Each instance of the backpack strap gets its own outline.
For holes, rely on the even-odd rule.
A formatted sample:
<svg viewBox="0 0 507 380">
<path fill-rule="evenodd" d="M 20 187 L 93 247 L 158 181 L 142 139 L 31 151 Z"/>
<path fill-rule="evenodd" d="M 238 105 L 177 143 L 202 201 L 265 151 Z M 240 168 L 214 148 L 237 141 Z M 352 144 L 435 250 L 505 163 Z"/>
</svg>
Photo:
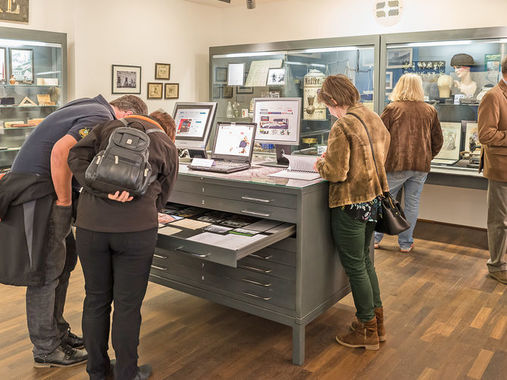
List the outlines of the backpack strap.
<svg viewBox="0 0 507 380">
<path fill-rule="evenodd" d="M 121 122 L 126 126 L 124 127 L 128 127 L 128 123 L 129 124 L 127 120 L 124 118 L 118 120 Z"/>
</svg>

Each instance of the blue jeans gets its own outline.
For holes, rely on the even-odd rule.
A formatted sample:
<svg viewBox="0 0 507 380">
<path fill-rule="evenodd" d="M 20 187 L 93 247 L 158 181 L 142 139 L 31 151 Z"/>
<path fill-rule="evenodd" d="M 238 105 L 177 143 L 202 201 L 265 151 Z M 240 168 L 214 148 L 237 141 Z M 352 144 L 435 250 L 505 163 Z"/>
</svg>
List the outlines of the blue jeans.
<svg viewBox="0 0 507 380">
<path fill-rule="evenodd" d="M 404 207 L 403 207 L 406 218 L 410 225 L 409 229 L 399 234 L 398 238 L 398 242 L 401 249 L 409 249 L 413 243 L 413 233 L 416 223 L 418 215 L 420 196 L 422 192 L 423 186 L 427 177 L 428 173 L 415 171 L 402 171 L 398 172 L 386 173 L 391 195 L 396 198 L 399 191 L 403 186 L 404 190 Z M 382 233 L 375 232 L 375 243 L 379 243 L 383 237 Z"/>
</svg>

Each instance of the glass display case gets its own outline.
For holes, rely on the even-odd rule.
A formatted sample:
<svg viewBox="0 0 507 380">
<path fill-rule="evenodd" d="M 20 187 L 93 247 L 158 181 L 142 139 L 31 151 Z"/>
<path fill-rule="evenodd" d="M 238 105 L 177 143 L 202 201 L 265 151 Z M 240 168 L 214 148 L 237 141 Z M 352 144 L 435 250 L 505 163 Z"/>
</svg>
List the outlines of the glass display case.
<svg viewBox="0 0 507 380">
<path fill-rule="evenodd" d="M 317 92 L 328 75 L 345 74 L 354 82 L 360 93 L 362 102 L 373 110 L 377 95 L 378 68 L 376 64 L 379 60 L 379 36 L 360 36 L 362 37 L 293 41 L 264 44 L 210 47 L 210 100 L 218 103 L 216 122 L 253 122 L 255 98 L 301 98 L 299 145 L 292 146 L 292 151 L 305 154 L 316 154 L 326 145 L 329 131 L 334 121 L 324 105 L 317 101 Z M 264 143 L 255 145 L 255 153 L 260 154 L 274 152 L 274 144 Z"/>
<path fill-rule="evenodd" d="M 0 170 L 10 167 L 20 147 L 36 126 L 47 116 L 66 102 L 66 34 L 11 28 L 0 28 Z"/>
<path fill-rule="evenodd" d="M 507 27 L 491 28 L 381 35 L 381 60 L 380 64 L 381 82 L 386 84 L 381 89 L 379 109 L 381 111 L 389 101 L 389 95 L 401 76 L 406 73 L 416 73 L 422 76 L 425 100 L 436 107 L 444 136 L 444 143 L 441 151 L 432 162 L 432 172 L 478 176 L 477 169 L 479 165 L 481 148 L 477 130 L 477 115 L 480 102 L 485 93 L 498 83 L 501 78 L 500 63 L 507 53 Z"/>
</svg>

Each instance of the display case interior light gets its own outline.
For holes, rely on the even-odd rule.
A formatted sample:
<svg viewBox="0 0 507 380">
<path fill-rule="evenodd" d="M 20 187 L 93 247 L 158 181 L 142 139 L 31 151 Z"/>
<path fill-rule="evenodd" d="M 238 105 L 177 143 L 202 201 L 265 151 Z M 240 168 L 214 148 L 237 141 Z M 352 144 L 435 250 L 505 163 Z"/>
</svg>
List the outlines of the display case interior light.
<svg viewBox="0 0 507 380">
<path fill-rule="evenodd" d="M 466 45 L 471 44 L 475 41 L 469 40 L 458 40 L 454 41 L 443 41 L 423 42 L 419 42 L 403 44 L 389 45 L 388 48 L 392 48 L 413 47 L 428 47 L 441 46 L 445 46 Z"/>
<path fill-rule="evenodd" d="M 306 63 L 299 62 L 293 61 L 286 61 L 284 62 L 288 65 L 302 65 L 306 66 L 319 67 L 326 68 L 326 65 L 322 64 Z"/>
<path fill-rule="evenodd" d="M 0 39 L 0 46 L 5 47 L 13 47 L 34 46 L 40 46 L 47 47 L 62 48 L 61 44 L 44 42 L 38 41 L 28 41 L 20 40 L 4 39 Z"/>
<path fill-rule="evenodd" d="M 212 59 L 213 58 L 233 58 L 254 57 L 269 56 L 273 56 L 284 55 L 287 53 L 283 51 L 280 51 L 276 52 L 255 52 L 235 53 L 219 55 L 213 55 Z"/>
<path fill-rule="evenodd" d="M 358 47 L 354 46 L 348 46 L 346 47 L 336 47 L 324 48 L 306 49 L 301 52 L 306 53 L 317 53 L 334 52 L 347 51 L 351 51 L 358 50 Z"/>
</svg>

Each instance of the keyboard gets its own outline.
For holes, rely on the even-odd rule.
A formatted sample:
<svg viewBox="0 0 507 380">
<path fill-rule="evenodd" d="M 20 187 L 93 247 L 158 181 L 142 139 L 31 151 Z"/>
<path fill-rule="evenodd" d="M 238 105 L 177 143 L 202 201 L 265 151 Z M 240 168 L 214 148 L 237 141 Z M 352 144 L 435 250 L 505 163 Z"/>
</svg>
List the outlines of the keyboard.
<svg viewBox="0 0 507 380">
<path fill-rule="evenodd" d="M 215 165 L 211 167 L 192 165 L 187 166 L 193 170 L 207 171 L 211 172 L 228 173 L 249 169 L 251 164 L 246 163 L 224 162 L 215 162 Z"/>
</svg>

